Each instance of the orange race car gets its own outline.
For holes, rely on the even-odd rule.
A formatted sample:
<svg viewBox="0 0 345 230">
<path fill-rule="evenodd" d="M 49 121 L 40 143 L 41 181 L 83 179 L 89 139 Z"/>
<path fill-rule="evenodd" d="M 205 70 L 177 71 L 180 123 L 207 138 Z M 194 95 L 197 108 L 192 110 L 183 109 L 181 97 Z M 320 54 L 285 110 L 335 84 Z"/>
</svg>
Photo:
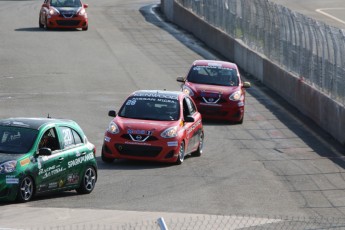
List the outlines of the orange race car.
<svg viewBox="0 0 345 230">
<path fill-rule="evenodd" d="M 39 27 L 48 29 L 55 28 L 80 28 L 83 30 L 88 30 L 88 17 L 86 12 L 86 8 L 88 8 L 88 4 L 84 4 L 79 0 L 45 0 L 41 8 L 39 15 Z"/>
</svg>

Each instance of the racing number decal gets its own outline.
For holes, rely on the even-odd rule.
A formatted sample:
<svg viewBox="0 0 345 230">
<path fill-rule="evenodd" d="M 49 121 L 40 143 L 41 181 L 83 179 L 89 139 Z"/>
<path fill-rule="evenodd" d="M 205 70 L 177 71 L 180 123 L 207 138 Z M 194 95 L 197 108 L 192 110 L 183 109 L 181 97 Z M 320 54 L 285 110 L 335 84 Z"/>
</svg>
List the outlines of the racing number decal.
<svg viewBox="0 0 345 230">
<path fill-rule="evenodd" d="M 72 134 L 70 129 L 63 129 L 62 131 L 63 135 L 64 145 L 67 146 L 73 144 L 73 139 Z"/>
</svg>

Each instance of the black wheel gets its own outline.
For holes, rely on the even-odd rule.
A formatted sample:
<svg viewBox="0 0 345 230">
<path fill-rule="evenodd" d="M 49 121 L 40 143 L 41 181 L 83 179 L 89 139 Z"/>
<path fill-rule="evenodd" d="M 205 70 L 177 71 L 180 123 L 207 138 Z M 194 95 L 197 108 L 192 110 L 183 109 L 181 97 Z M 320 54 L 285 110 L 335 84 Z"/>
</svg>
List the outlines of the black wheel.
<svg viewBox="0 0 345 230">
<path fill-rule="evenodd" d="M 185 145 L 183 141 L 180 146 L 179 151 L 178 157 L 176 163 L 177 164 L 179 165 L 183 163 L 185 155 Z"/>
<path fill-rule="evenodd" d="M 41 22 L 41 17 L 39 17 L 39 28 L 44 28 L 44 26 Z"/>
<path fill-rule="evenodd" d="M 201 132 L 199 139 L 199 144 L 198 149 L 194 152 L 192 154 L 193 156 L 197 156 L 198 157 L 202 155 L 203 150 L 204 136 L 203 132 Z"/>
<path fill-rule="evenodd" d="M 83 31 L 87 31 L 88 30 L 88 26 L 86 26 L 82 28 Z"/>
<path fill-rule="evenodd" d="M 95 186 L 95 185 L 97 178 L 96 172 L 94 168 L 90 166 L 88 166 L 85 171 L 79 188 L 76 189 L 77 192 L 81 194 L 88 194 L 92 192 Z"/>
<path fill-rule="evenodd" d="M 30 201 L 34 194 L 34 183 L 32 178 L 28 176 L 26 176 L 20 180 L 19 188 L 18 189 L 17 200 L 20 202 L 25 202 Z"/>
<path fill-rule="evenodd" d="M 48 27 L 48 22 L 47 17 L 45 21 L 45 26 L 46 30 L 50 30 L 49 25 Z"/>
<path fill-rule="evenodd" d="M 111 163 L 116 159 L 112 158 L 109 158 L 105 156 L 104 157 L 103 151 L 103 147 L 102 149 L 101 158 L 103 162 L 107 163 Z"/>
</svg>

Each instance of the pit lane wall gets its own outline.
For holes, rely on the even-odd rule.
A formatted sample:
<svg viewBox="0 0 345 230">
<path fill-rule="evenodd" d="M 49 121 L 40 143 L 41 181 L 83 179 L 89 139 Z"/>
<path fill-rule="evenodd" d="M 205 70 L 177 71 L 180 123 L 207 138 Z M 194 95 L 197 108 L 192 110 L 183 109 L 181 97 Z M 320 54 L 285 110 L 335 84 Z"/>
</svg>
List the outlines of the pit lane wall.
<svg viewBox="0 0 345 230">
<path fill-rule="evenodd" d="M 310 46 L 313 46 L 309 59 L 294 55 L 298 49 L 305 53 L 305 48 L 296 46 L 296 41 L 292 47 L 285 47 L 286 50 L 292 50 L 292 52 L 277 58 L 280 60 L 286 60 L 282 64 L 267 56 L 273 57 L 275 49 L 271 45 L 276 42 L 281 48 L 281 43 L 273 40 L 266 44 L 261 40 L 262 46 L 266 47 L 268 51 L 264 52 L 260 52 L 260 46 L 253 50 L 253 47 L 249 47 L 244 35 L 245 31 L 237 27 L 230 33 L 213 26 L 223 12 L 215 2 L 222 2 L 227 9 L 233 10 L 233 15 L 241 13 L 236 5 L 233 9 L 228 3 L 234 2 L 237 0 L 219 1 L 221 0 L 209 1 L 205 1 L 215 5 L 214 7 L 202 8 L 203 0 L 161 0 L 161 9 L 169 21 L 190 32 L 210 47 L 218 52 L 229 60 L 235 62 L 248 73 L 254 76 L 264 84 L 276 92 L 305 115 L 310 118 L 322 128 L 342 144 L 345 144 L 345 109 L 344 105 L 345 97 L 345 85 L 336 84 L 340 82 L 345 82 L 344 67 L 340 67 L 343 63 L 335 60 L 336 63 L 331 63 L 332 55 L 331 51 L 320 50 L 317 46 L 323 41 L 312 40 Z M 221 23 L 225 25 L 234 24 L 236 19 L 228 15 Z M 250 4 L 258 4 L 260 1 L 267 5 L 267 0 L 241 1 Z M 192 6 L 187 5 L 192 2 L 199 5 L 195 12 L 191 10 Z M 300 35 L 301 39 L 293 38 L 305 44 L 305 40 L 311 40 L 310 38 L 304 38 Z M 330 54 L 330 57 L 320 56 L 316 56 L 315 53 Z M 298 28 L 297 34 L 303 34 L 302 28 Z M 236 38 L 231 34 L 239 34 L 242 39 Z M 319 22 L 315 22 L 315 26 L 322 26 Z M 329 43 L 334 42 L 334 39 L 328 39 Z M 204 15 L 206 10 L 210 11 L 206 16 Z M 343 78 L 339 80 L 339 72 Z M 342 55 L 334 54 L 335 58 Z M 290 62 L 290 67 L 284 64 Z M 326 44 L 327 47 L 334 48 L 330 45 Z M 266 55 L 270 51 L 273 55 Z M 317 66 L 311 70 L 310 66 Z M 282 12 L 289 10 L 283 8 Z M 324 83 L 331 82 L 329 86 Z M 319 35 L 324 39 L 324 34 Z M 235 17 L 241 17 L 244 15 L 238 15 Z M 299 69 L 291 69 L 291 66 Z M 317 74 L 321 71 L 321 77 Z M 328 89 L 336 89 L 334 92 Z M 263 12 L 263 14 L 268 14 L 268 12 Z M 297 15 L 293 11 L 292 15 Z M 289 24 L 293 22 L 289 19 Z M 336 73 L 332 73 L 333 69 Z M 320 82 L 325 84 L 317 84 Z"/>
</svg>

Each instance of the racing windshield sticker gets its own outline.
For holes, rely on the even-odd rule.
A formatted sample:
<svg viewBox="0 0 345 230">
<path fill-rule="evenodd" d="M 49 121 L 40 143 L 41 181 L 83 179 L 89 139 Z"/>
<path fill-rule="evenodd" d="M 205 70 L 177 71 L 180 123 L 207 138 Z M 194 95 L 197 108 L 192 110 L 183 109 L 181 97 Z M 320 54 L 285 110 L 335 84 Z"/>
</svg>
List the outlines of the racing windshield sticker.
<svg viewBox="0 0 345 230">
<path fill-rule="evenodd" d="M 22 160 L 21 159 L 20 164 L 22 167 L 30 163 L 30 159 L 28 158 L 26 158 Z"/>
<path fill-rule="evenodd" d="M 94 156 L 92 152 L 90 153 L 89 153 L 86 155 L 82 156 L 78 158 L 68 162 L 68 168 L 69 168 L 82 164 L 84 162 L 94 159 Z"/>
<path fill-rule="evenodd" d="M 136 95 L 135 96 L 141 97 L 158 98 L 170 99 L 177 100 L 178 98 L 178 96 L 174 94 L 162 93 L 156 93 L 142 92 L 138 92 L 134 94 Z"/>
</svg>

